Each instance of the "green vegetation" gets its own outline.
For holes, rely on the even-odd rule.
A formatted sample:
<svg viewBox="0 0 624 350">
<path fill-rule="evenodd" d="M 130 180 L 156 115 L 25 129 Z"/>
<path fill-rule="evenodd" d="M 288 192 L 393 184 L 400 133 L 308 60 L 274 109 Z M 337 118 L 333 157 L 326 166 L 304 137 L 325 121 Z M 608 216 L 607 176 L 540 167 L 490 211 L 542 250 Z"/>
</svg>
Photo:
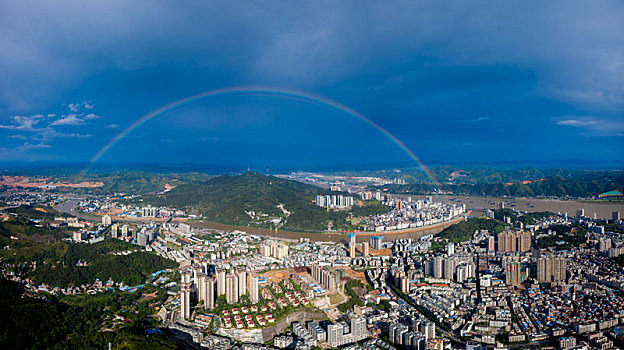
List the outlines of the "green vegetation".
<svg viewBox="0 0 624 350">
<path fill-rule="evenodd" d="M 496 233 L 504 231 L 504 224 L 497 220 L 482 218 L 470 218 L 466 221 L 462 221 L 447 228 L 437 235 L 437 238 L 448 243 L 458 243 L 471 240 L 475 231 L 487 230 L 491 233 Z"/>
<path fill-rule="evenodd" d="M 524 226 L 529 225 L 534 225 L 538 220 L 552 216 L 556 216 L 556 214 L 549 212 L 534 212 L 523 214 L 517 212 L 512 209 L 508 208 L 500 209 L 494 211 L 494 218 L 500 221 L 504 221 L 503 218 L 506 217 L 510 217 L 512 224 L 519 222 L 523 223 Z"/>
<path fill-rule="evenodd" d="M 87 244 L 74 244 L 66 242 L 60 242 L 48 244 L 34 244 L 29 246 L 0 251 L 3 263 L 13 265 L 16 272 L 24 274 L 32 279 L 36 284 L 45 283 L 52 286 L 59 287 L 76 286 L 93 283 L 96 278 L 104 282 L 110 278 L 116 282 L 123 282 L 131 286 L 142 284 L 150 274 L 158 270 L 177 267 L 176 263 L 152 253 L 144 252 L 135 252 L 128 255 L 113 255 L 108 253 L 131 249 L 135 249 L 139 247 L 117 240 L 111 239 L 91 245 Z M 37 268 L 31 269 L 23 263 L 36 262 Z M 87 264 L 87 266 L 76 266 L 79 261 Z"/>
<path fill-rule="evenodd" d="M 363 201 L 361 206 L 355 206 L 352 211 L 352 214 L 357 217 L 370 216 L 379 214 L 386 213 L 391 210 L 391 207 L 387 206 L 376 200 L 366 200 L 368 201 Z"/>
<path fill-rule="evenodd" d="M 535 237 L 537 237 L 537 247 L 541 249 L 544 248 L 553 248 L 556 250 L 569 250 L 578 247 L 586 242 L 586 237 L 587 229 L 579 225 L 574 225 L 570 226 L 564 225 L 553 225 L 546 229 L 542 229 L 535 232 Z M 555 234 L 541 237 L 539 236 L 548 234 L 549 229 Z"/>
<path fill-rule="evenodd" d="M 50 239 L 54 240 L 66 237 L 70 231 L 68 228 L 52 228 L 44 224 L 34 222 L 23 217 L 11 217 L 5 221 L 0 221 L 0 237 L 7 239 L 12 236 L 15 236 L 21 239 L 39 241 Z"/>
<path fill-rule="evenodd" d="M 468 167 L 461 170 L 455 167 L 440 166 L 432 168 L 436 178 L 443 183 L 439 186 L 431 182 L 426 175 L 419 170 L 411 171 L 404 171 L 401 177 L 413 183 L 406 185 L 387 185 L 374 187 L 373 189 L 386 190 L 391 193 L 416 194 L 429 194 L 437 191 L 451 193 L 458 195 L 493 196 L 559 197 L 585 198 L 592 197 L 607 191 L 624 189 L 624 174 L 619 171 L 601 171 L 554 169 L 542 169 L 530 168 L 508 169 Z"/>
<path fill-rule="evenodd" d="M 3 211 L 15 214 L 19 216 L 34 219 L 51 221 L 56 217 L 70 217 L 72 216 L 66 213 L 61 213 L 49 207 L 41 205 L 22 205 L 12 208 L 8 208 Z"/>
<path fill-rule="evenodd" d="M 360 280 L 356 279 L 349 279 L 345 284 L 345 293 L 349 299 L 347 301 L 339 305 L 338 308 L 341 312 L 345 313 L 353 310 L 354 305 L 360 306 L 364 306 L 364 304 L 357 294 L 353 289 L 357 287 L 364 288 L 364 286 Z"/>
<path fill-rule="evenodd" d="M 48 207 L 42 206 L 23 205 L 15 208 L 8 208 L 4 211 L 11 214 L 6 221 L 0 221 L 0 243 L 6 242 L 9 237 L 14 236 L 22 240 L 35 241 L 53 241 L 69 236 L 67 235 L 75 229 L 66 227 L 53 228 L 49 224 L 55 217 L 60 216 L 66 217 L 70 215 L 64 215 Z"/>
<path fill-rule="evenodd" d="M 392 309 L 389 301 L 384 299 L 385 300 L 381 300 L 379 304 L 376 305 L 377 309 L 383 311 Z"/>
<path fill-rule="evenodd" d="M 106 348 L 110 341 L 113 349 L 166 349 L 177 348 L 176 343 L 165 334 L 147 335 L 144 330 L 142 317 L 153 312 L 152 308 L 145 303 L 138 302 L 140 294 L 113 292 L 104 293 L 93 296 L 67 297 L 61 300 L 52 297 L 45 299 L 21 298 L 20 286 L 16 283 L 0 278 L 0 344 L 1 349 L 81 349 Z M 114 331 L 102 331 L 103 322 L 111 320 L 117 310 L 112 310 L 111 305 L 118 305 L 118 310 L 123 309 L 123 313 L 134 319 Z"/>
<path fill-rule="evenodd" d="M 221 176 L 205 181 L 184 184 L 164 194 L 145 197 L 145 201 L 157 205 L 164 205 L 184 209 L 190 213 L 201 213 L 205 219 L 226 224 L 247 225 L 269 228 L 274 226 L 269 219 L 278 218 L 283 220 L 281 228 L 294 231 L 317 230 L 326 230 L 330 221 L 334 229 L 353 230 L 359 227 L 350 223 L 349 217 L 375 214 L 388 211 L 388 207 L 382 205 L 378 202 L 368 202 L 362 207 L 354 207 L 353 212 L 329 210 L 316 206 L 313 202 L 317 195 L 328 194 L 326 190 L 308 184 L 250 172 L 237 176 Z M 286 214 L 279 208 L 281 204 L 290 214 Z M 255 212 L 254 218 L 247 213 Z"/>
<path fill-rule="evenodd" d="M 176 186 L 185 183 L 209 179 L 212 176 L 201 173 L 167 173 L 167 174 L 142 171 L 116 171 L 110 172 L 90 174 L 81 177 L 71 176 L 67 176 L 58 178 L 59 181 L 79 182 L 84 181 L 96 182 L 100 181 L 105 185 L 95 188 L 68 188 L 60 187 L 56 190 L 60 192 L 85 193 L 101 194 L 112 193 L 123 193 L 135 195 L 138 194 L 155 193 L 163 190 L 165 184 Z"/>
</svg>

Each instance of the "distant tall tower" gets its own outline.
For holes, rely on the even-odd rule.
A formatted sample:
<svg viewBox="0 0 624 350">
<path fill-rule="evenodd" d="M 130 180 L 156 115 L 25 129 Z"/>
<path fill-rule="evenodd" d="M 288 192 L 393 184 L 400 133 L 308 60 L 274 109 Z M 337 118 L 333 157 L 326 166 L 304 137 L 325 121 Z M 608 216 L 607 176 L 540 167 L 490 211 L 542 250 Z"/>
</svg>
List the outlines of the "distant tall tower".
<svg viewBox="0 0 624 350">
<path fill-rule="evenodd" d="M 269 166 L 266 166 L 266 175 L 270 175 L 270 170 Z"/>
</svg>

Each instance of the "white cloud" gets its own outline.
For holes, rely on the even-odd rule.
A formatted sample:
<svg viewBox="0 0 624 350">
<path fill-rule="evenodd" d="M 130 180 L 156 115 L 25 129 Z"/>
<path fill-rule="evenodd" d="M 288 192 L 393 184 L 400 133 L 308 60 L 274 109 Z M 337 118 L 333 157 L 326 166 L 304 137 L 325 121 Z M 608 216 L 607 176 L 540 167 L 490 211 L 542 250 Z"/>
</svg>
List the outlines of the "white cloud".
<svg viewBox="0 0 624 350">
<path fill-rule="evenodd" d="M 73 112 L 78 112 L 80 107 L 80 104 L 78 103 L 72 103 L 68 105 L 69 110 Z"/>
<path fill-rule="evenodd" d="M 12 130 L 32 131 L 36 130 L 35 125 L 37 125 L 44 116 L 40 114 L 36 114 L 31 116 L 12 116 L 11 118 L 14 124 L 10 125 L 0 125 L 0 128 Z"/>
<path fill-rule="evenodd" d="M 51 148 L 52 146 L 47 144 L 43 142 L 41 142 L 37 144 L 32 144 L 28 142 L 26 142 L 21 146 L 17 147 L 18 150 L 25 152 L 29 151 L 33 149 L 38 149 Z"/>
<path fill-rule="evenodd" d="M 0 125 L 0 129 L 13 130 L 23 132 L 19 134 L 9 135 L 6 138 L 35 141 L 39 142 L 38 144 L 28 143 L 22 145 L 20 149 L 28 150 L 38 148 L 46 148 L 46 142 L 56 138 L 86 138 L 94 136 L 90 134 L 72 133 L 66 133 L 55 130 L 53 126 L 74 126 L 87 124 L 86 120 L 100 119 L 100 117 L 94 114 L 89 114 L 85 117 L 81 117 L 82 115 L 73 114 L 63 115 L 57 120 L 50 122 L 46 125 L 43 121 L 52 115 L 35 114 L 30 116 L 11 116 L 11 123 Z"/>
<path fill-rule="evenodd" d="M 73 125 L 73 126 L 86 124 L 85 120 L 79 117 L 78 115 L 74 114 L 68 114 L 70 115 L 65 115 L 50 124 L 50 125 L 54 126 L 59 125 Z"/>
<path fill-rule="evenodd" d="M 598 124 L 598 121 L 594 120 L 589 120 L 569 119 L 563 119 L 565 120 L 561 120 L 557 121 L 557 124 L 560 125 L 570 126 L 581 127 L 589 126 Z"/>
<path fill-rule="evenodd" d="M 120 128 L 120 125 L 116 124 L 110 124 L 105 127 L 111 129 L 116 129 Z"/>
<path fill-rule="evenodd" d="M 96 105 L 92 103 L 87 101 L 84 101 L 83 103 L 83 107 L 86 109 L 93 109 L 95 106 Z"/>
<path fill-rule="evenodd" d="M 624 135 L 624 121 L 617 119 L 607 119 L 595 117 L 587 117 L 589 116 L 578 117 L 572 116 L 574 117 L 563 117 L 555 120 L 556 124 L 561 126 L 578 128 L 582 129 L 585 136 L 613 136 L 620 137 Z"/>
<path fill-rule="evenodd" d="M 72 114 L 64 115 L 60 118 L 50 124 L 51 126 L 64 125 L 70 125 L 74 126 L 87 124 L 87 120 L 101 119 L 101 117 L 97 115 L 90 113 L 83 117 L 81 116 L 84 114 Z"/>
<path fill-rule="evenodd" d="M 480 116 L 472 119 L 457 121 L 460 123 L 475 123 L 487 121 L 491 120 L 491 118 L 489 117 Z"/>
</svg>

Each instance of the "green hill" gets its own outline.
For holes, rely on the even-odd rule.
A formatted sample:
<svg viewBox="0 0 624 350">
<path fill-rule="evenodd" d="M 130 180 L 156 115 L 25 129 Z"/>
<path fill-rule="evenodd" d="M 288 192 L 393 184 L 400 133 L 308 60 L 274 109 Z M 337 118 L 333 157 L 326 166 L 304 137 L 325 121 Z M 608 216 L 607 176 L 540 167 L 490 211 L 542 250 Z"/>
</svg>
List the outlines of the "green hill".
<svg viewBox="0 0 624 350">
<path fill-rule="evenodd" d="M 227 224 L 250 225 L 265 227 L 272 227 L 270 219 L 281 219 L 281 228 L 296 230 L 322 230 L 327 228 L 327 223 L 331 220 L 335 228 L 347 229 L 352 228 L 347 220 L 354 213 L 345 211 L 329 211 L 317 206 L 313 202 L 317 194 L 329 194 L 327 190 L 299 182 L 250 172 L 234 176 L 225 175 L 201 182 L 194 182 L 181 185 L 163 195 L 147 197 L 146 202 L 183 209 L 190 213 L 202 214 L 206 219 Z M 388 211 L 386 206 L 370 206 L 367 210 L 374 213 Z M 356 207 L 356 215 L 360 213 Z"/>
<path fill-rule="evenodd" d="M 142 284 L 152 273 L 163 269 L 174 268 L 178 265 L 172 261 L 159 256 L 152 252 L 136 252 L 126 255 L 113 255 L 108 253 L 138 248 L 136 246 L 117 240 L 110 239 L 94 244 L 76 244 L 63 241 L 47 244 L 29 242 L 27 246 L 23 246 L 16 242 L 10 242 L 12 249 L 0 251 L 0 261 L 7 266 L 11 266 L 16 272 L 24 273 L 36 284 L 46 283 L 51 286 L 64 288 L 68 286 L 77 286 L 92 283 L 97 279 L 105 282 L 110 278 L 117 282 L 123 282 L 131 286 Z M 32 262 L 36 262 L 38 267 L 29 271 L 25 266 Z M 76 266 L 77 261 L 86 262 L 88 266 Z"/>
<path fill-rule="evenodd" d="M 159 334 L 147 334 L 143 327 L 145 317 L 155 311 L 148 301 L 142 301 L 142 290 L 135 293 L 126 293 L 115 291 L 110 291 L 93 295 L 86 295 L 56 298 L 51 296 L 35 298 L 22 296 L 22 286 L 17 283 L 0 277 L 0 348 L 5 349 L 105 349 L 110 342 L 113 349 L 175 349 L 180 348 L 172 337 L 166 332 Z M 110 325 L 112 318 L 120 314 L 128 318 L 128 322 L 112 331 L 102 329 Z M 166 298 L 165 290 L 157 289 L 159 299 Z M 147 286 L 152 293 L 157 288 Z"/>
<path fill-rule="evenodd" d="M 496 196 L 519 196 L 534 197 L 587 198 L 592 197 L 607 191 L 624 188 L 624 177 L 618 172 L 602 172 L 598 173 L 576 174 L 570 177 L 554 176 L 530 183 L 515 183 L 511 184 L 499 183 L 462 183 L 452 184 L 444 183 L 439 186 L 426 183 L 421 183 L 402 185 L 388 185 L 371 187 L 371 189 L 403 194 L 429 194 L 437 191 L 459 195 Z"/>
</svg>

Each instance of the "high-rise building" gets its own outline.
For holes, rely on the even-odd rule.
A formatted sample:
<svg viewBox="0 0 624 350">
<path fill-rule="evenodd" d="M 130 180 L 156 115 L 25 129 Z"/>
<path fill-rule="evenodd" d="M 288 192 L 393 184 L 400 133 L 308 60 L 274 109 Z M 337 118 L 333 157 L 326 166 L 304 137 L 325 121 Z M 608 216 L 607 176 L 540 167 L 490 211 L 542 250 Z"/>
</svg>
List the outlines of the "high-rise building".
<svg viewBox="0 0 624 350">
<path fill-rule="evenodd" d="M 232 304 L 237 303 L 239 299 L 238 288 L 238 281 L 237 276 L 231 273 L 226 274 L 226 300 L 228 304 Z"/>
<path fill-rule="evenodd" d="M 217 286 L 217 296 L 221 296 L 226 294 L 226 271 L 223 269 L 218 269 L 216 273 L 217 278 L 216 282 Z"/>
<path fill-rule="evenodd" d="M 520 285 L 523 281 L 520 261 L 517 259 L 508 259 L 503 261 L 502 266 L 505 272 L 505 281 L 507 285 L 512 286 L 516 286 Z"/>
<path fill-rule="evenodd" d="M 106 214 L 102 217 L 102 224 L 106 226 L 108 226 L 112 224 L 112 219 L 110 215 Z"/>
<path fill-rule="evenodd" d="M 538 259 L 537 266 L 537 277 L 539 282 L 554 282 L 565 281 L 567 277 L 567 272 L 566 268 L 567 264 L 567 260 L 565 258 L 555 257 L 544 257 Z"/>
<path fill-rule="evenodd" d="M 619 221 L 620 219 L 620 213 L 619 211 L 615 211 L 613 212 L 612 213 L 612 221 Z"/>
<path fill-rule="evenodd" d="M 260 255 L 264 256 L 271 257 L 278 259 L 282 259 L 288 256 L 289 252 L 289 247 L 287 243 L 283 242 L 277 242 L 272 240 L 259 245 L 259 251 Z"/>
<path fill-rule="evenodd" d="M 425 335 L 425 337 L 427 340 L 435 338 L 435 330 L 436 326 L 434 322 L 428 321 L 422 321 L 424 322 L 419 322 L 418 329 L 421 333 Z"/>
<path fill-rule="evenodd" d="M 370 236 L 370 244 L 372 248 L 372 249 L 377 250 L 382 249 L 383 246 L 382 241 L 382 236 Z"/>
<path fill-rule="evenodd" d="M 580 217 L 584 217 L 585 215 L 584 209 L 583 208 L 576 210 L 576 216 L 580 218 Z"/>
<path fill-rule="evenodd" d="M 341 345 L 342 345 L 343 341 L 344 332 L 344 328 L 342 325 L 338 324 L 331 324 L 327 326 L 327 341 L 331 347 L 337 347 Z"/>
<path fill-rule="evenodd" d="M 458 263 L 458 260 L 454 259 L 446 259 L 443 262 L 444 279 L 450 279 L 452 280 L 455 279 L 454 273 Z"/>
<path fill-rule="evenodd" d="M 121 236 L 123 237 L 127 237 L 128 235 L 128 231 L 129 229 L 128 225 L 124 224 L 121 228 Z"/>
<path fill-rule="evenodd" d="M 315 204 L 322 207 L 332 208 L 343 209 L 354 206 L 354 198 L 350 196 L 336 195 L 318 195 L 315 200 Z"/>
<path fill-rule="evenodd" d="M 144 247 L 147 246 L 148 242 L 148 236 L 146 233 L 140 232 L 137 235 L 137 244 Z"/>
<path fill-rule="evenodd" d="M 239 271 L 237 275 L 238 281 L 238 293 L 239 297 L 245 295 L 247 292 L 247 275 L 246 271 Z"/>
<path fill-rule="evenodd" d="M 316 281 L 324 288 L 329 291 L 333 291 L 337 288 L 336 276 L 333 271 L 315 264 L 311 266 L 311 272 L 312 278 Z"/>
<path fill-rule="evenodd" d="M 498 234 L 498 252 L 525 252 L 531 249 L 531 233 L 528 231 L 505 231 Z"/>
<path fill-rule="evenodd" d="M 143 217 L 155 217 L 157 213 L 157 209 L 150 206 L 146 207 L 143 207 L 141 211 Z"/>
<path fill-rule="evenodd" d="M 356 257 L 356 234 L 352 232 L 348 234 L 349 240 L 349 257 L 353 259 L 354 258 Z"/>
<path fill-rule="evenodd" d="M 434 260 L 434 267 L 433 274 L 435 278 L 440 278 L 440 279 L 444 277 L 443 263 L 444 259 L 441 257 L 435 257 Z"/>
<path fill-rule="evenodd" d="M 114 238 L 119 238 L 119 229 L 117 224 L 113 224 L 111 227 L 111 237 Z"/>
<path fill-rule="evenodd" d="M 366 320 L 364 317 L 353 317 L 351 320 L 351 334 L 353 335 L 354 341 L 358 341 L 363 339 L 367 337 L 367 333 Z"/>
<path fill-rule="evenodd" d="M 206 277 L 205 290 L 205 296 L 206 300 L 205 303 L 205 307 L 208 309 L 214 309 L 215 305 L 215 282 L 214 278 L 210 277 Z"/>
<path fill-rule="evenodd" d="M 455 247 L 454 243 L 449 243 L 447 246 L 447 253 L 450 257 L 451 256 L 455 254 Z"/>
<path fill-rule="evenodd" d="M 368 257 L 370 255 L 369 246 L 369 242 L 362 242 L 362 253 L 364 257 Z"/>
<path fill-rule="evenodd" d="M 258 294 L 258 278 L 256 274 L 254 273 L 250 273 L 249 278 L 249 291 L 250 297 L 249 295 L 250 300 L 253 304 L 258 303 L 259 299 Z"/>
<path fill-rule="evenodd" d="M 190 271 L 181 271 L 181 308 L 180 315 L 181 319 L 188 320 L 191 315 L 190 307 L 191 301 L 192 277 Z"/>
<path fill-rule="evenodd" d="M 207 277 L 204 273 L 200 272 L 195 274 L 194 280 L 196 288 L 197 296 L 197 301 L 199 302 L 203 302 L 205 307 L 206 301 L 206 281 Z"/>
<path fill-rule="evenodd" d="M 496 239 L 494 236 L 490 236 L 488 239 L 488 252 L 495 252 L 496 243 Z"/>
</svg>

